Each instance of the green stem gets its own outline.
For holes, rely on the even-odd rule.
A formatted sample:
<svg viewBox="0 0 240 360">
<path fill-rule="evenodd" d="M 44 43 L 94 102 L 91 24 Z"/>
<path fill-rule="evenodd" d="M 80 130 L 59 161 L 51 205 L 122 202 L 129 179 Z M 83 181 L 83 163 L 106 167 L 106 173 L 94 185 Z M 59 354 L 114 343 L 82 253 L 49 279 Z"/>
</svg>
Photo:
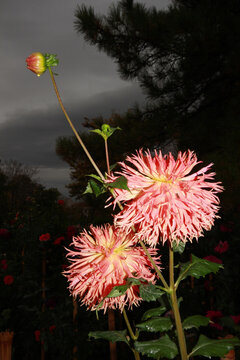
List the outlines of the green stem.
<svg viewBox="0 0 240 360">
<path fill-rule="evenodd" d="M 106 156 L 107 172 L 109 176 L 110 174 L 110 168 L 109 157 L 108 146 L 107 139 L 104 140 L 105 144 L 105 152 Z"/>
<path fill-rule="evenodd" d="M 158 275 L 164 286 L 166 291 L 168 292 L 169 291 L 169 287 L 163 276 L 161 272 L 157 266 L 155 262 L 148 251 L 144 243 L 140 239 L 140 244 L 145 252 L 148 258 L 155 270 Z"/>
<path fill-rule="evenodd" d="M 182 325 L 179 309 L 178 305 L 176 292 L 176 288 L 174 284 L 174 253 L 170 245 L 169 246 L 169 269 L 170 289 L 170 295 L 172 304 L 172 308 L 174 315 L 175 320 L 178 339 L 181 356 L 181 360 L 186 360 L 187 358 L 187 353 L 185 337 Z"/>
<path fill-rule="evenodd" d="M 51 78 L 57 98 L 59 102 L 61 108 L 68 122 L 76 137 L 86 154 L 89 160 L 100 177 L 105 183 L 105 178 L 96 164 L 88 151 L 79 135 L 71 121 L 65 109 L 60 96 L 51 67 L 48 67 Z M 142 241 L 140 241 L 140 243 L 147 256 L 149 260 L 153 266 L 167 291 L 169 288 L 166 282 L 157 266 L 148 251 L 146 247 Z M 108 159 L 108 151 L 106 141 L 105 142 L 106 155 L 107 159 Z M 110 172 L 109 161 L 110 160 L 107 160 L 108 171 Z M 122 205 L 118 202 L 118 205 L 121 210 L 123 209 Z M 115 195 L 113 190 L 111 189 L 110 191 L 113 196 Z"/>
<path fill-rule="evenodd" d="M 124 308 L 123 310 L 123 314 L 125 322 L 127 326 L 128 330 L 130 336 L 133 341 L 137 340 L 137 336 L 135 335 L 133 331 L 130 323 L 126 312 Z M 140 354 L 134 349 L 132 349 L 132 350 L 134 354 L 135 360 L 140 360 Z"/>
<path fill-rule="evenodd" d="M 59 102 L 61 108 L 68 122 L 76 137 L 86 154 L 89 160 L 98 174 L 101 178 L 101 179 L 105 181 L 105 179 L 103 175 L 91 156 L 84 144 L 78 133 L 75 128 L 70 119 L 65 109 L 60 96 L 55 80 L 53 73 L 50 67 L 48 67 L 51 78 L 54 88 L 55 92 Z"/>
</svg>

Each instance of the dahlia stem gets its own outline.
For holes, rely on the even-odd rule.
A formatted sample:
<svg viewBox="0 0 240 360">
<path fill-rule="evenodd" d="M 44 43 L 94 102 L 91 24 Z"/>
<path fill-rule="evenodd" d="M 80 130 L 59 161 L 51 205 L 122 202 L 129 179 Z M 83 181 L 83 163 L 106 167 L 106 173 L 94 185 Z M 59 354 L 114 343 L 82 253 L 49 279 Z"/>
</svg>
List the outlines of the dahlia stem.
<svg viewBox="0 0 240 360">
<path fill-rule="evenodd" d="M 107 139 L 104 140 L 105 144 L 105 150 L 106 158 L 107 172 L 109 176 L 110 174 L 110 166 L 109 159 L 108 144 Z"/>
<path fill-rule="evenodd" d="M 176 289 L 174 282 L 174 254 L 173 250 L 170 245 L 169 248 L 169 270 L 170 290 L 169 294 L 170 293 L 172 309 L 174 314 L 175 321 L 178 339 L 181 356 L 181 360 L 186 360 L 187 358 L 187 353 L 185 337 L 182 325 L 179 309 L 177 300 Z"/>
<path fill-rule="evenodd" d="M 48 68 L 53 85 L 55 92 L 61 108 L 68 122 L 76 137 L 83 149 L 89 160 L 100 177 L 105 183 L 105 179 L 103 175 L 90 154 L 87 149 L 77 131 L 71 121 L 64 106 L 59 93 L 53 73 L 50 66 Z M 153 266 L 162 282 L 167 291 L 168 288 L 169 289 L 168 285 L 162 275 L 147 249 L 142 241 L 140 241 L 140 243 L 149 260 Z M 108 150 L 107 143 L 105 140 L 106 157 L 108 172 L 109 174 L 110 172 L 109 159 L 108 154 Z M 122 205 L 118 202 L 119 207 L 122 211 L 123 208 Z M 110 191 L 114 197 L 114 190 L 110 189 Z"/>
<path fill-rule="evenodd" d="M 164 286 L 166 291 L 169 291 L 169 287 L 163 276 L 161 272 L 158 268 L 155 262 L 148 251 L 144 243 L 142 242 L 144 241 L 139 240 L 139 242 L 142 247 L 148 258 L 155 270 L 157 274 L 162 282 Z"/>
<path fill-rule="evenodd" d="M 123 314 L 125 322 L 127 326 L 128 330 L 130 336 L 133 341 L 137 340 L 137 336 L 135 335 L 133 331 L 130 323 L 126 312 L 124 308 L 123 310 Z M 132 350 L 134 354 L 135 360 L 140 360 L 140 354 L 134 349 L 132 349 Z"/>
<path fill-rule="evenodd" d="M 59 102 L 61 108 L 68 122 L 76 137 L 86 154 L 89 160 L 100 177 L 104 182 L 105 180 L 105 179 L 103 175 L 91 156 L 84 144 L 82 140 L 74 126 L 71 121 L 65 109 L 60 96 L 56 83 L 53 73 L 50 67 L 48 67 L 51 78 L 54 88 L 55 92 Z"/>
</svg>

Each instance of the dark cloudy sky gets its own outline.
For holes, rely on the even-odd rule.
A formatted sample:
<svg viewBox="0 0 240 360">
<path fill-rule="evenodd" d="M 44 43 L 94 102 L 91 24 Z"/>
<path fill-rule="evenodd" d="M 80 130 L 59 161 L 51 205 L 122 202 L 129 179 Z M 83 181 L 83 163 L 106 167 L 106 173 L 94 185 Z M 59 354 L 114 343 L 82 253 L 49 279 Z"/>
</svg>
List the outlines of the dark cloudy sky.
<svg viewBox="0 0 240 360">
<path fill-rule="evenodd" d="M 13 159 L 25 164 L 39 168 L 38 180 L 47 187 L 57 187 L 64 195 L 68 194 L 65 186 L 69 181 L 69 169 L 67 164 L 57 157 L 55 153 L 55 141 L 58 136 L 72 135 L 57 102 L 48 73 L 38 77 L 25 68 L 25 58 L 32 53 L 37 51 L 57 54 L 60 61 L 56 71 L 59 75 L 56 79 L 66 108 L 78 130 L 84 117 L 94 117 L 99 115 L 108 116 L 114 111 L 122 113 L 137 102 L 141 104 L 144 98 L 137 83 L 126 82 L 120 79 L 116 66 L 110 58 L 85 42 L 82 35 L 76 33 L 73 26 L 75 8 L 79 5 L 84 4 L 93 6 L 97 13 L 105 14 L 110 5 L 119 1 L 102 0 L 0 0 L 0 104 L 0 159 L 6 160 Z M 170 0 L 138 0 L 147 6 L 166 7 Z"/>
</svg>

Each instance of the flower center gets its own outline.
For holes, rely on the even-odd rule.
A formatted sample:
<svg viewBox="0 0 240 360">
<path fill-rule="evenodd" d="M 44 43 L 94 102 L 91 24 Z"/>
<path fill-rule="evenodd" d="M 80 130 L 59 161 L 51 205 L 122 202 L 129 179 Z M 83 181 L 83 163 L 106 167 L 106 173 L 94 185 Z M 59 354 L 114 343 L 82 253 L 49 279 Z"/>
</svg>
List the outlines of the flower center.
<svg viewBox="0 0 240 360">
<path fill-rule="evenodd" d="M 173 182 L 170 178 L 170 181 L 169 178 L 168 180 L 166 176 L 162 175 L 158 177 L 152 177 L 153 180 L 157 182 L 163 183 L 167 183 L 171 184 Z"/>
</svg>

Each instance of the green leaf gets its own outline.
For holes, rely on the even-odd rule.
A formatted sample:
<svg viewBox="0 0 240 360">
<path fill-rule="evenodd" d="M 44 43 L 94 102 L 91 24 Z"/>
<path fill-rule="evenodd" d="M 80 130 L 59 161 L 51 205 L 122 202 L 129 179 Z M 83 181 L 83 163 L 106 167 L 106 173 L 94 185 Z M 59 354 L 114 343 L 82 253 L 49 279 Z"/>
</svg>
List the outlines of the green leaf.
<svg viewBox="0 0 240 360">
<path fill-rule="evenodd" d="M 158 317 L 163 314 L 166 310 L 166 307 L 162 306 L 161 307 L 150 309 L 144 313 L 142 317 L 142 321 L 148 320 L 149 319 L 153 317 Z"/>
<path fill-rule="evenodd" d="M 104 184 L 108 187 L 120 189 L 124 189 L 130 191 L 130 190 L 127 185 L 127 179 L 123 176 L 118 177 L 115 181 L 114 181 L 110 183 L 108 183 Z"/>
<path fill-rule="evenodd" d="M 104 339 L 113 342 L 121 341 L 127 343 L 128 345 L 127 337 L 126 339 L 127 331 L 128 330 L 124 330 L 122 331 L 99 331 L 91 332 L 88 334 L 89 338 L 102 339 Z"/>
<path fill-rule="evenodd" d="M 107 140 L 116 130 L 120 130 L 122 129 L 118 127 L 116 128 L 109 127 L 111 126 L 107 124 L 102 124 L 101 129 L 102 130 L 98 129 L 90 130 L 92 132 L 96 133 L 101 136 L 102 136 L 104 140 Z"/>
<path fill-rule="evenodd" d="M 107 296 L 107 298 L 116 297 L 120 296 L 124 294 L 125 294 L 125 293 L 129 287 L 129 285 L 128 284 L 124 285 L 114 286 L 111 291 Z"/>
<path fill-rule="evenodd" d="M 136 341 L 134 344 L 137 351 L 143 353 L 141 354 L 146 355 L 155 359 L 166 358 L 171 359 L 175 358 L 178 353 L 178 349 L 175 343 L 171 341 L 167 334 L 164 336 L 157 340 L 146 341 L 140 342 Z"/>
<path fill-rule="evenodd" d="M 154 285 L 150 283 L 146 284 L 141 284 L 139 288 L 140 292 L 140 297 L 144 300 L 149 302 L 150 301 L 154 301 L 159 298 L 164 294 L 164 292 Z"/>
<path fill-rule="evenodd" d="M 101 136 L 105 139 L 105 137 L 101 130 L 99 129 L 93 129 L 95 130 L 90 130 L 90 132 L 92 132 L 96 133 Z"/>
<path fill-rule="evenodd" d="M 220 264 L 216 263 L 203 259 L 201 259 L 193 255 L 192 256 L 192 262 L 188 262 L 183 264 L 181 264 L 181 269 L 179 277 L 178 281 L 177 279 L 178 284 L 181 280 L 185 279 L 188 276 L 192 276 L 198 278 L 199 278 L 213 272 L 214 273 L 216 273 L 219 269 L 224 267 Z"/>
<path fill-rule="evenodd" d="M 100 176 L 99 176 L 95 174 L 88 174 L 90 175 L 86 175 L 93 178 L 97 180 L 102 183 L 103 183 L 103 181 Z"/>
<path fill-rule="evenodd" d="M 87 186 L 83 194 L 87 194 L 88 193 L 93 194 L 97 197 L 102 194 L 106 192 L 105 188 L 101 185 L 94 181 L 95 180 L 90 179 L 88 182 Z"/>
<path fill-rule="evenodd" d="M 172 246 L 173 244 L 173 251 L 176 252 L 180 253 L 181 255 L 184 251 L 185 247 L 186 244 L 182 241 L 179 241 L 178 245 L 177 243 L 174 239 Z"/>
<path fill-rule="evenodd" d="M 145 279 L 141 278 L 127 278 L 127 283 L 131 285 L 139 285 L 143 284 L 147 282 Z"/>
<path fill-rule="evenodd" d="M 141 331 L 156 332 L 161 331 L 159 332 L 164 332 L 170 330 L 173 326 L 173 325 L 170 319 L 166 317 L 159 317 L 161 318 L 156 318 L 148 320 L 142 323 L 136 325 L 140 330 Z"/>
<path fill-rule="evenodd" d="M 182 325 L 184 329 L 189 329 L 195 327 L 195 328 L 199 328 L 201 326 L 206 326 L 208 325 L 210 320 L 206 317 L 201 315 L 194 315 L 189 317 L 188 317 L 183 321 Z"/>
<path fill-rule="evenodd" d="M 240 346 L 240 340 L 236 337 L 235 337 L 228 339 L 214 340 L 216 339 L 210 339 L 203 335 L 200 335 L 199 341 L 193 349 L 189 357 L 192 356 L 197 356 L 197 355 L 209 357 L 209 358 L 213 356 L 216 357 L 222 357 L 228 352 L 236 346 Z"/>
</svg>

